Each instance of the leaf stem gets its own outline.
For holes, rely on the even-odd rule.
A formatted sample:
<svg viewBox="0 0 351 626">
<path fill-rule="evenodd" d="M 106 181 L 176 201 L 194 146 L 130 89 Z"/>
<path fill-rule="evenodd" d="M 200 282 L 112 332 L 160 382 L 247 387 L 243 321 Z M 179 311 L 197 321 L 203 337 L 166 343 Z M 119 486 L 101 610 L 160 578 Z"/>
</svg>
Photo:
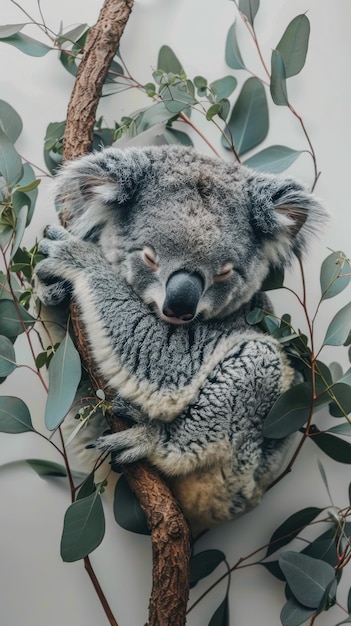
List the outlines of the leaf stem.
<svg viewBox="0 0 351 626">
<path fill-rule="evenodd" d="M 96 593 L 98 597 L 103 608 L 107 618 L 111 626 L 119 626 L 112 612 L 108 602 L 96 576 L 90 560 L 88 555 L 84 559 L 84 566 L 93 585 Z"/>
</svg>

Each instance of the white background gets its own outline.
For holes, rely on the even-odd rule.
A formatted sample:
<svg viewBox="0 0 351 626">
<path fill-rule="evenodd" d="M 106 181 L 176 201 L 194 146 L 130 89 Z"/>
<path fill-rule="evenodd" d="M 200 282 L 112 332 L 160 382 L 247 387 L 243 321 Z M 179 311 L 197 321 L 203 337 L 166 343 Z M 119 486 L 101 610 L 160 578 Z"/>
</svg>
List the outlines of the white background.
<svg viewBox="0 0 351 626">
<path fill-rule="evenodd" d="M 332 221 L 310 255 L 306 264 L 311 311 L 319 296 L 319 266 L 329 247 L 350 253 L 349 183 L 351 126 L 349 122 L 350 101 L 351 7 L 349 0 L 318 2 L 314 0 L 264 0 L 255 23 L 267 63 L 289 20 L 307 10 L 312 30 L 306 67 L 299 76 L 289 81 L 289 95 L 296 109 L 303 118 L 317 154 L 319 169 L 323 171 L 316 191 L 333 215 Z M 69 504 L 69 492 L 62 480 L 42 481 L 30 470 L 19 465 L 12 465 L 0 470 L 0 553 L 1 583 L 0 588 L 1 626 L 74 625 L 95 626 L 108 623 L 81 563 L 65 564 L 60 560 L 59 547 L 64 512 Z M 200 73 L 212 80 L 230 73 L 224 62 L 225 37 L 235 15 L 234 3 L 225 0 L 138 0 L 135 5 L 122 40 L 122 53 L 132 74 L 142 83 L 150 82 L 161 44 L 169 44 L 178 55 L 190 78 Z M 31 58 L 0 42 L 0 97 L 14 106 L 24 121 L 24 130 L 17 144 L 22 155 L 43 169 L 42 147 L 47 123 L 64 119 L 73 79 L 60 65 L 55 51 L 42 58 Z M 307 444 L 291 474 L 267 495 L 263 503 L 254 511 L 231 524 L 218 528 L 202 540 L 197 549 L 209 547 L 224 550 L 231 565 L 268 541 L 275 528 L 289 515 L 306 506 L 328 506 L 329 502 L 317 466 L 317 447 Z M 140 626 L 146 622 L 151 580 L 151 553 L 149 539 L 123 531 L 114 523 L 110 502 L 106 499 L 107 532 L 104 541 L 91 557 L 96 572 L 120 626 Z M 283 586 L 260 566 L 253 566 L 233 573 L 230 597 L 231 625 L 280 626 L 279 614 L 284 601 Z M 41 0 L 47 24 L 57 33 L 61 19 L 66 29 L 82 22 L 94 24 L 102 2 Z M 2 434 L 0 440 L 2 464 L 33 457 L 60 461 L 45 441 L 29 434 L 13 436 Z M 41 429 L 44 398 L 33 375 L 21 367 L 2 388 L 2 394 L 22 396 L 30 408 L 34 424 Z M 269 136 L 264 145 L 279 143 L 299 149 L 307 149 L 298 123 L 285 108 L 272 107 L 273 117 Z M 347 488 L 351 478 L 348 466 L 335 463 L 320 453 L 337 506 L 347 507 Z M 142 105 L 140 95 L 132 90 L 127 96 L 104 98 L 99 110 L 110 124 Z M 220 584 L 188 617 L 189 626 L 206 626 L 225 593 L 225 584 Z M 56 218 L 48 192 L 50 180 L 43 178 L 37 212 L 28 244 L 32 244 L 42 226 Z M 324 304 L 317 333 L 321 340 L 329 319 L 350 298 L 349 293 L 343 293 L 338 299 Z M 1 23 L 20 23 L 28 20 L 10 0 L 1 0 Z M 288 171 L 308 183 L 312 181 L 312 163 L 306 154 Z M 255 53 L 242 27 L 238 31 L 250 67 L 262 75 Z M 318 618 L 318 626 L 330 626 L 347 616 L 337 608 Z M 292 307 L 284 292 L 275 296 L 276 309 L 281 313 Z M 23 7 L 40 20 L 35 0 L 22 0 Z M 350 570 L 345 572 L 341 602 L 344 606 L 351 579 Z M 217 132 L 200 120 L 204 131 L 218 147 Z M 200 593 L 225 570 L 219 568 L 215 575 L 198 586 Z M 330 350 L 326 361 L 347 359 Z M 294 305 L 297 326 L 304 327 L 302 315 Z M 36 28 L 24 31 L 49 43 Z M 204 152 L 209 152 L 204 143 L 194 137 L 195 145 Z M 236 72 L 240 85 L 247 76 L 244 72 Z M 299 285 L 297 268 L 290 284 Z M 18 361 L 30 360 L 23 348 Z M 192 601 L 199 595 L 196 588 L 192 594 Z"/>
</svg>

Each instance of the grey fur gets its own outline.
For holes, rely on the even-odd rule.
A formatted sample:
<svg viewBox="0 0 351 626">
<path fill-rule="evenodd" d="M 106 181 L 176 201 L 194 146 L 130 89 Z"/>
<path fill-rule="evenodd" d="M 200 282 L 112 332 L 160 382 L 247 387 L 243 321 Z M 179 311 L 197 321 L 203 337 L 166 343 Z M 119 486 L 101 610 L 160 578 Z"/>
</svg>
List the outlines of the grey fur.
<svg viewBox="0 0 351 626">
<path fill-rule="evenodd" d="M 69 233 L 58 227 L 50 227 L 39 248 L 48 257 L 36 267 L 42 298 L 47 305 L 56 304 L 66 296 L 68 284 L 79 306 L 96 364 L 116 395 L 115 410 L 128 415 L 136 424 L 127 431 L 98 439 L 98 447 L 112 449 L 119 464 L 146 458 L 168 477 L 194 530 L 220 523 L 255 506 L 282 464 L 288 441 L 266 441 L 262 435 L 262 422 L 280 393 L 291 385 L 294 375 L 276 341 L 246 325 L 246 313 L 257 304 L 268 306 L 258 290 L 272 265 L 285 265 L 308 244 L 310 235 L 325 218 L 325 213 L 313 196 L 293 180 L 255 173 L 246 168 L 203 157 L 193 151 L 178 147 L 119 150 L 110 149 L 79 159 L 63 168 L 57 182 L 59 200 L 70 215 Z M 165 314 L 164 306 L 169 278 L 178 272 L 201 276 L 203 290 L 198 299 L 195 318 L 188 324 Z"/>
</svg>

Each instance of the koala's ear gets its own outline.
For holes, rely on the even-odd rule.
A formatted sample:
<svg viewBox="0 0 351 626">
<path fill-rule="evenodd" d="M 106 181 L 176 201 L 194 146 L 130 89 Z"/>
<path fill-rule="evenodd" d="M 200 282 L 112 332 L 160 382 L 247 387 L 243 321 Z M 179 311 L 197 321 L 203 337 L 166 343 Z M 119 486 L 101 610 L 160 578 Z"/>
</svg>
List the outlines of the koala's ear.
<svg viewBox="0 0 351 626">
<path fill-rule="evenodd" d="M 69 229 L 81 238 L 86 237 L 88 231 L 92 230 L 105 221 L 112 206 L 123 205 L 132 199 L 149 166 L 149 160 L 143 151 L 133 148 L 124 151 L 111 148 L 100 151 L 79 158 L 64 165 L 56 177 L 56 201 L 58 205 L 60 215 L 68 224 Z"/>
<path fill-rule="evenodd" d="M 301 184 L 293 179 L 250 172 L 249 177 L 249 193 L 251 204 L 251 218 L 254 229 L 259 239 L 267 243 L 266 250 L 271 262 L 275 264 L 285 264 L 289 262 L 293 255 L 301 256 L 308 247 L 310 241 L 325 225 L 329 215 L 317 198 Z"/>
</svg>

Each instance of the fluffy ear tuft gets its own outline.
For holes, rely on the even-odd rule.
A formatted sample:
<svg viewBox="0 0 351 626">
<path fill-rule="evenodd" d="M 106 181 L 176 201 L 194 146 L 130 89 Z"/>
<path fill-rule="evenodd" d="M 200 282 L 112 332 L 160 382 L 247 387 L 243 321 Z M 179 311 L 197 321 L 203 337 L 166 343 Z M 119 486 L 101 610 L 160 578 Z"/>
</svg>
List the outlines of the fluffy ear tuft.
<svg viewBox="0 0 351 626">
<path fill-rule="evenodd" d="M 258 237 L 267 241 L 267 252 L 272 262 L 276 265 L 289 263 L 293 255 L 301 256 L 308 247 L 311 239 L 318 234 L 328 220 L 329 215 L 318 199 L 301 184 L 293 179 L 251 172 L 249 176 L 249 192 L 251 203 L 252 224 Z"/>
<path fill-rule="evenodd" d="M 79 158 L 64 165 L 56 177 L 56 199 L 61 217 L 68 222 L 69 230 L 81 238 L 89 236 L 87 231 L 92 232 L 107 219 L 107 215 L 113 205 L 123 205 L 132 199 L 145 175 L 149 161 L 145 154 L 140 150 L 133 148 L 124 151 L 112 148 L 108 148 L 100 152 L 96 152 Z"/>
</svg>

